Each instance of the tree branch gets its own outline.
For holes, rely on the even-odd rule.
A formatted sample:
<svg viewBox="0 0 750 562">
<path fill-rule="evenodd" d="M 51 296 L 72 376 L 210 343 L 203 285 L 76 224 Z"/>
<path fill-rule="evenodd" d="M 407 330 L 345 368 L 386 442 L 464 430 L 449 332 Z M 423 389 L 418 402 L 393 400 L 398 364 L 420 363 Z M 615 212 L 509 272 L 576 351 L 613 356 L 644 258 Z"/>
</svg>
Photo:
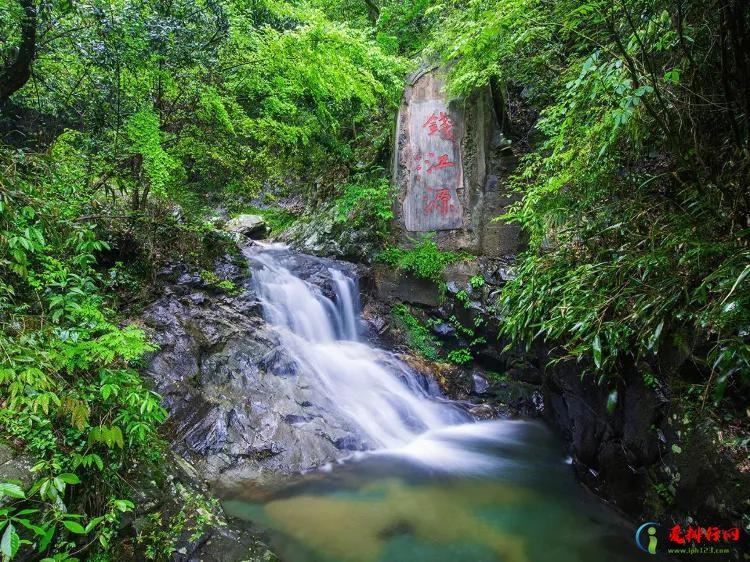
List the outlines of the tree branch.
<svg viewBox="0 0 750 562">
<path fill-rule="evenodd" d="M 11 95 L 24 86 L 31 76 L 31 64 L 35 58 L 36 50 L 37 16 L 37 8 L 34 0 L 17 0 L 23 9 L 24 14 L 21 24 L 21 42 L 13 56 L 0 70 L 0 105 L 5 103 Z"/>
</svg>

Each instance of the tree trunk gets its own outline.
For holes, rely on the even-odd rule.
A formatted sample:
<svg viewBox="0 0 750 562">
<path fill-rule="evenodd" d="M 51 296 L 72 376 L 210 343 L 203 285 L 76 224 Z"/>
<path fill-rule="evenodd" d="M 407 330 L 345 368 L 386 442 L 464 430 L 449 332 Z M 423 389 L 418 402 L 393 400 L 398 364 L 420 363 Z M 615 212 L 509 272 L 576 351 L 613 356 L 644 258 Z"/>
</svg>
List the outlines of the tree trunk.
<svg viewBox="0 0 750 562">
<path fill-rule="evenodd" d="M 35 57 L 37 24 L 37 8 L 34 0 L 17 0 L 23 9 L 24 15 L 21 24 L 21 42 L 16 51 L 0 70 L 0 104 L 6 102 L 10 96 L 24 86 L 31 76 L 31 64 Z"/>
<path fill-rule="evenodd" d="M 380 14 L 380 9 L 378 5 L 375 0 L 364 0 L 367 7 L 369 19 L 373 25 L 376 24 Z"/>
</svg>

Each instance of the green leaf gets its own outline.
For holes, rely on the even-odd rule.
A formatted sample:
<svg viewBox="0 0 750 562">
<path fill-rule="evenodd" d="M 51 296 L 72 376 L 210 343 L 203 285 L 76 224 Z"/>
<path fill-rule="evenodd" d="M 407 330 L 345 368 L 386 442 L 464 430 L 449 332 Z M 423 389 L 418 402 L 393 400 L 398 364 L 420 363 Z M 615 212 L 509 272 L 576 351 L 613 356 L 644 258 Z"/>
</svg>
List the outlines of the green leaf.
<svg viewBox="0 0 750 562">
<path fill-rule="evenodd" d="M 124 448 L 124 442 L 123 435 L 121 430 L 118 426 L 114 426 L 110 429 L 113 442 L 120 448 Z"/>
<path fill-rule="evenodd" d="M 672 444 L 671 448 L 673 453 L 678 454 L 679 454 L 683 451 L 682 450 L 680 446 L 676 444 Z"/>
<path fill-rule="evenodd" d="M 600 335 L 596 335 L 593 340 L 592 344 L 593 356 L 595 364 L 597 368 L 601 368 L 602 362 L 602 355 L 601 342 L 599 336 Z"/>
<path fill-rule="evenodd" d="M 77 522 L 68 520 L 63 520 L 63 524 L 67 529 L 73 533 L 78 534 L 87 534 L 83 526 Z"/>
<path fill-rule="evenodd" d="M 13 524 L 9 523 L 0 541 L 0 551 L 4 558 L 11 559 L 14 557 L 18 550 L 20 544 L 20 540 Z"/>
<path fill-rule="evenodd" d="M 130 511 L 134 508 L 134 504 L 131 501 L 122 499 L 117 499 L 113 501 L 114 507 L 119 511 L 124 513 Z"/>
<path fill-rule="evenodd" d="M 14 498 L 23 499 L 26 497 L 24 492 L 22 488 L 16 484 L 8 482 L 0 483 L 0 496 L 6 496 Z"/>
<path fill-rule="evenodd" d="M 99 517 L 94 518 L 86 525 L 85 530 L 85 532 L 88 533 L 97 525 L 104 519 L 103 515 Z"/>
<path fill-rule="evenodd" d="M 663 329 L 664 321 L 662 320 L 657 327 L 654 332 L 649 342 L 648 347 L 649 349 L 653 349 L 658 341 Z"/>
<path fill-rule="evenodd" d="M 58 475 L 58 479 L 67 484 L 79 484 L 80 480 L 75 474 L 71 473 L 65 473 Z"/>
<path fill-rule="evenodd" d="M 14 514 L 17 518 L 19 516 L 28 515 L 34 513 L 36 513 L 40 510 L 36 509 L 24 509 Z"/>
<path fill-rule="evenodd" d="M 50 527 L 45 530 L 44 534 L 40 540 L 38 546 L 38 552 L 41 553 L 45 551 L 48 547 L 54 535 L 57 526 L 53 523 Z"/>
</svg>

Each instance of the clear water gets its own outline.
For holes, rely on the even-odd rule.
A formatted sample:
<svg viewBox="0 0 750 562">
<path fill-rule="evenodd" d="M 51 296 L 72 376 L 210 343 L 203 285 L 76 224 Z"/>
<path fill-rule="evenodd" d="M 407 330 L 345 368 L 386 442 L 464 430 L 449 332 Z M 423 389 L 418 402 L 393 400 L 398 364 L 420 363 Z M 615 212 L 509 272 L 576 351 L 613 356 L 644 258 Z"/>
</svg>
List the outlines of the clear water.
<svg viewBox="0 0 750 562">
<path fill-rule="evenodd" d="M 273 246 L 248 254 L 267 321 L 277 328 L 307 384 L 314 384 L 334 396 L 341 413 L 357 426 L 373 449 L 323 467 L 318 471 L 286 479 L 282 484 L 260 488 L 251 481 L 227 493 L 223 504 L 230 514 L 266 528 L 274 550 L 287 562 L 403 561 L 456 562 L 470 561 L 545 562 L 626 561 L 639 555 L 628 527 L 575 482 L 571 468 L 561 455 L 559 443 L 540 422 L 504 420 L 476 423 L 457 405 L 440 397 L 437 391 L 390 354 L 361 342 L 356 283 L 336 270 L 331 272 L 336 298 L 328 299 L 318 288 L 293 275 L 283 264 L 294 257 L 283 247 Z"/>
</svg>

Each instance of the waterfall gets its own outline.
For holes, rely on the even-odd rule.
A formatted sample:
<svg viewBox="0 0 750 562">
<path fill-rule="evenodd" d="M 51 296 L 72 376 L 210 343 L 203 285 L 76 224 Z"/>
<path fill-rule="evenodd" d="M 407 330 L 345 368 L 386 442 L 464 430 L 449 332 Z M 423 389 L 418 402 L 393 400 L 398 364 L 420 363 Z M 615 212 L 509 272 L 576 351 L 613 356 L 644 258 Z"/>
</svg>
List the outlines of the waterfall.
<svg viewBox="0 0 750 562">
<path fill-rule="evenodd" d="M 254 288 L 262 304 L 265 319 L 279 332 L 282 345 L 298 366 L 298 376 L 304 377 L 304 384 L 316 385 L 323 395 L 330 397 L 333 405 L 352 424 L 359 429 L 372 447 L 392 449 L 402 447 L 426 432 L 471 420 L 461 409 L 437 396 L 425 379 L 391 354 L 360 341 L 360 308 L 356 280 L 333 267 L 327 269 L 333 294 L 331 299 L 316 285 L 300 278 L 283 265 L 283 259 L 291 257 L 288 249 L 280 245 L 267 245 L 259 249 L 249 249 L 246 253 L 251 265 Z"/>
</svg>

